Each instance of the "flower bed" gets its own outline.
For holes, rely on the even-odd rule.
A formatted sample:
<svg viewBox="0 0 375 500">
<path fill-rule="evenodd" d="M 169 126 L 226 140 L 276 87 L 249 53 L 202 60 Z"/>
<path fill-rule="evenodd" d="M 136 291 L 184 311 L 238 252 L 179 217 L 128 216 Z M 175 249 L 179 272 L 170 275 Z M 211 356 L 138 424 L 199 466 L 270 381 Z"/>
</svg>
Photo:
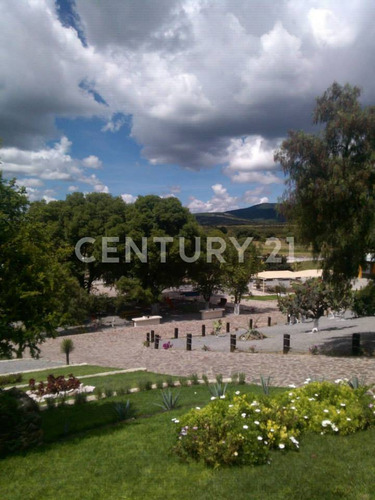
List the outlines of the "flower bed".
<svg viewBox="0 0 375 500">
<path fill-rule="evenodd" d="M 26 392 L 31 398 L 38 402 L 42 402 L 50 398 L 57 398 L 63 396 L 65 397 L 72 396 L 79 393 L 86 393 L 93 392 L 95 388 L 94 386 L 85 386 L 71 373 L 66 380 L 64 374 L 56 377 L 49 375 L 47 379 L 47 383 L 43 382 L 36 383 L 35 379 L 30 379 L 29 384 L 30 389 Z"/>
<path fill-rule="evenodd" d="M 239 390 L 233 395 L 216 398 L 203 409 L 197 408 L 189 412 L 179 420 L 174 419 L 178 432 L 178 441 L 174 451 L 183 458 L 200 459 L 212 466 L 242 464 L 254 465 L 263 464 L 270 460 L 270 449 L 287 450 L 298 450 L 300 437 L 307 430 L 323 434 L 349 434 L 373 425 L 375 421 L 374 395 L 366 394 L 366 388 L 351 389 L 344 381 L 335 384 L 328 382 L 312 382 L 301 388 L 293 388 L 288 392 L 274 398 L 265 397 L 253 399 L 248 395 L 240 395 Z"/>
</svg>

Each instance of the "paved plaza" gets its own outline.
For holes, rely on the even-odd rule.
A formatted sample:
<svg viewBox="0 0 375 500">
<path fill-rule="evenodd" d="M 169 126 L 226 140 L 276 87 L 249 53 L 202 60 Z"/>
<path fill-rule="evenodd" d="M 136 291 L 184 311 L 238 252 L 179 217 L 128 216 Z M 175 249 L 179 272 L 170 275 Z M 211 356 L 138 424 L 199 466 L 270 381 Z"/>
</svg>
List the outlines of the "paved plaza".
<svg viewBox="0 0 375 500">
<path fill-rule="evenodd" d="M 227 315 L 223 320 L 224 330 L 226 322 L 230 322 L 231 332 L 248 327 L 250 317 L 267 338 L 263 340 L 238 341 L 237 345 L 242 352 L 229 353 L 229 335 L 218 337 L 209 334 L 213 329 L 213 322 L 182 318 L 171 319 L 153 328 L 156 334 L 161 335 L 160 350 L 155 350 L 152 346 L 147 348 L 143 344 L 150 327 L 110 327 L 90 333 L 71 335 L 75 348 L 71 356 L 71 363 L 84 363 L 130 369 L 145 367 L 150 371 L 175 375 L 206 374 L 211 377 L 220 373 L 228 377 L 234 372 L 244 372 L 249 382 L 259 379 L 260 375 L 271 376 L 274 385 L 301 384 L 308 377 L 322 377 L 332 380 L 356 375 L 365 378 L 370 383 L 375 383 L 375 356 L 357 357 L 308 354 L 308 348 L 312 345 L 321 345 L 324 352 L 332 353 L 332 349 L 340 354 L 345 354 L 350 351 L 352 333 L 361 333 L 363 344 L 369 351 L 375 347 L 375 318 L 321 319 L 321 332 L 311 334 L 312 322 L 287 326 L 285 318 L 277 309 L 276 302 L 260 303 L 256 307 L 254 314 L 244 314 L 239 316 Z M 60 350 L 60 344 L 63 336 L 56 339 L 49 339 L 42 345 L 41 360 L 34 363 L 45 363 L 54 366 L 65 363 Z M 282 355 L 282 339 L 284 332 L 291 335 L 291 353 Z M 161 345 L 172 338 L 176 326 L 179 330 L 179 341 L 171 340 L 174 345 L 171 349 L 164 350 Z M 185 349 L 187 332 L 193 334 L 193 350 L 189 353 Z M 206 337 L 201 338 L 201 329 L 203 322 L 206 326 Z M 271 316 L 275 326 L 267 327 L 267 316 Z M 29 369 L 33 368 L 33 360 L 25 360 Z M 256 353 L 248 352 L 251 346 L 255 346 Z M 209 350 L 202 350 L 204 344 L 209 345 Z"/>
</svg>

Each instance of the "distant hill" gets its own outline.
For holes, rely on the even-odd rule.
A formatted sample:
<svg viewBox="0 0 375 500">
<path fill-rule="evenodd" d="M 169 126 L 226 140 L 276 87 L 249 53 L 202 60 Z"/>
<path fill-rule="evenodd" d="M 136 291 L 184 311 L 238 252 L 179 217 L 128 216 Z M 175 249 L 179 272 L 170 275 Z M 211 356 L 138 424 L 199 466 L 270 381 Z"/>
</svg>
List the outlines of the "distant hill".
<svg viewBox="0 0 375 500">
<path fill-rule="evenodd" d="M 194 214 L 199 224 L 208 226 L 227 225 L 243 225 L 251 223 L 263 223 L 267 224 L 274 223 L 280 223 L 285 222 L 285 219 L 276 212 L 276 203 L 262 203 L 251 207 L 224 212 L 198 213 Z"/>
</svg>

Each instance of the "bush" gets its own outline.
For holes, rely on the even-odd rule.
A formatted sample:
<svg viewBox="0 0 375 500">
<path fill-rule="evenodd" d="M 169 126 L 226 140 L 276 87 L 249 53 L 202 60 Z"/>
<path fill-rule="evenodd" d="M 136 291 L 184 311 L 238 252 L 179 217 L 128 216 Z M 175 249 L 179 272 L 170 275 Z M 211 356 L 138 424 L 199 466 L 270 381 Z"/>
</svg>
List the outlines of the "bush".
<svg viewBox="0 0 375 500">
<path fill-rule="evenodd" d="M 49 394 L 56 394 L 65 393 L 69 391 L 78 389 L 81 384 L 79 380 L 75 378 L 73 374 L 69 374 L 68 379 L 65 379 L 65 375 L 61 375 L 57 377 L 50 375 L 47 378 L 47 383 L 43 382 L 37 384 L 34 378 L 29 380 L 29 387 L 32 392 L 39 396 L 43 396 Z"/>
<path fill-rule="evenodd" d="M 190 380 L 192 385 L 199 385 L 199 378 L 197 373 L 192 373 L 189 377 Z"/>
<path fill-rule="evenodd" d="M 353 308 L 354 313 L 358 316 L 370 316 L 375 315 L 375 285 L 374 281 L 370 281 L 367 286 L 357 292 L 354 297 Z"/>
<path fill-rule="evenodd" d="M 9 374 L 0 376 L 0 387 L 3 386 L 14 384 L 16 384 L 22 382 L 22 374 L 18 374 Z"/>
<path fill-rule="evenodd" d="M 178 402 L 180 394 L 179 393 L 175 394 L 169 389 L 167 390 L 163 390 L 161 391 L 162 401 L 161 403 L 154 403 L 155 405 L 160 407 L 164 409 L 166 411 L 176 408 L 178 406 Z"/>
<path fill-rule="evenodd" d="M 10 453 L 24 450 L 42 443 L 41 419 L 38 404 L 34 401 L 24 392 L 16 388 L 6 390 L 0 390 L 0 456 L 4 456 Z"/>
<path fill-rule="evenodd" d="M 144 381 L 142 381 L 139 383 L 139 387 L 140 391 L 151 390 L 152 388 L 152 381 L 148 380 Z"/>
<path fill-rule="evenodd" d="M 113 407 L 114 413 L 118 421 L 122 421 L 130 419 L 135 417 L 136 412 L 129 399 L 125 403 L 123 402 L 116 402 Z"/>
<path fill-rule="evenodd" d="M 87 394 L 82 392 L 83 393 L 79 393 L 75 394 L 74 399 L 74 404 L 77 405 L 81 405 L 87 403 Z"/>
<path fill-rule="evenodd" d="M 274 398 L 262 396 L 254 401 L 250 395 L 240 395 L 238 391 L 235 396 L 222 399 L 215 399 L 203 409 L 198 408 L 189 412 L 179 420 L 173 419 L 178 426 L 178 440 L 175 450 L 178 455 L 184 458 L 200 459 L 210 466 L 241 464 L 253 465 L 267 463 L 270 449 L 287 450 L 299 450 L 299 436 L 306 430 L 322 434 L 349 434 L 366 428 L 375 423 L 375 402 L 373 396 L 366 394 L 366 388 L 353 389 L 345 382 L 339 381 L 335 384 L 328 382 L 313 382 L 302 388 L 292 390 Z"/>
</svg>

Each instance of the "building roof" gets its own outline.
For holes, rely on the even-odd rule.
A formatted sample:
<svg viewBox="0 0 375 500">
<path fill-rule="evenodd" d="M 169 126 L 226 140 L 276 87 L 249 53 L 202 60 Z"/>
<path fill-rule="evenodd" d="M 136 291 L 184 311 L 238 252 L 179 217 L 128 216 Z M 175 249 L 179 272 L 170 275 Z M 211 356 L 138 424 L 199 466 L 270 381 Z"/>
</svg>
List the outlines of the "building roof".
<svg viewBox="0 0 375 500">
<path fill-rule="evenodd" d="M 322 276 L 322 269 L 311 269 L 309 270 L 297 271 L 295 272 L 286 270 L 284 271 L 265 271 L 258 273 L 257 278 L 265 280 L 284 279 L 292 280 L 302 278 L 316 278 Z"/>
</svg>

